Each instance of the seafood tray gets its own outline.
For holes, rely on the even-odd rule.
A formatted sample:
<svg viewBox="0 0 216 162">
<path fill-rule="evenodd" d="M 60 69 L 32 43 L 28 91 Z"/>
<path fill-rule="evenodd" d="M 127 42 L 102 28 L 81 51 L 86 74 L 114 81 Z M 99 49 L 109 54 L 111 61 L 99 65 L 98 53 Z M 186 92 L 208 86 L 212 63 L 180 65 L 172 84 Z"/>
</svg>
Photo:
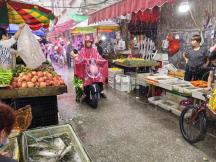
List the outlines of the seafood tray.
<svg viewBox="0 0 216 162">
<path fill-rule="evenodd" d="M 200 88 L 194 87 L 187 87 L 189 88 L 184 88 L 183 91 L 184 94 L 192 95 L 192 92 L 198 90 Z"/>
<path fill-rule="evenodd" d="M 209 92 L 207 89 L 203 88 L 204 89 L 199 89 L 192 92 L 192 97 L 198 99 L 205 101 L 205 96 L 204 98 L 203 94 L 208 94 Z"/>
<path fill-rule="evenodd" d="M 183 93 L 184 88 L 187 88 L 192 87 L 190 83 L 186 83 L 184 84 L 176 84 L 172 86 L 172 88 L 175 92 L 176 91 Z"/>
<path fill-rule="evenodd" d="M 23 161 L 26 162 L 91 162 L 91 161 L 84 148 L 80 142 L 73 129 L 68 123 L 67 125 L 55 126 L 25 131 L 22 136 L 22 143 Z"/>
<path fill-rule="evenodd" d="M 162 76 L 148 76 L 147 79 L 161 83 L 160 82 L 166 83 L 167 81 L 167 83 L 172 81 L 179 80 L 176 78 L 164 75 L 160 75 Z"/>
<path fill-rule="evenodd" d="M 19 154 L 20 156 L 20 154 L 19 148 L 18 141 L 16 137 L 11 138 L 9 139 L 9 143 L 7 145 L 0 149 L 0 152 L 7 152 L 11 158 L 17 161 L 18 162 L 19 162 L 20 158 Z"/>
</svg>

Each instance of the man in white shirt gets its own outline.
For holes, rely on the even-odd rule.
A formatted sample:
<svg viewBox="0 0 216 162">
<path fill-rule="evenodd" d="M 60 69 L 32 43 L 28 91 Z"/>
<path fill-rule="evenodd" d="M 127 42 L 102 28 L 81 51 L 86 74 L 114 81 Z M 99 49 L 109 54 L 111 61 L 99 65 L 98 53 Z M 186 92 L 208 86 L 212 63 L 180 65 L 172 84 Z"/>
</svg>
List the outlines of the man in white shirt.
<svg viewBox="0 0 216 162">
<path fill-rule="evenodd" d="M 5 68 L 3 69 L 7 68 L 5 69 L 11 68 L 12 62 L 12 58 L 10 50 L 11 48 L 16 42 L 19 37 L 24 26 L 23 24 L 19 26 L 19 29 L 13 37 L 9 39 L 7 32 L 4 28 L 0 28 L 0 68 Z"/>
</svg>

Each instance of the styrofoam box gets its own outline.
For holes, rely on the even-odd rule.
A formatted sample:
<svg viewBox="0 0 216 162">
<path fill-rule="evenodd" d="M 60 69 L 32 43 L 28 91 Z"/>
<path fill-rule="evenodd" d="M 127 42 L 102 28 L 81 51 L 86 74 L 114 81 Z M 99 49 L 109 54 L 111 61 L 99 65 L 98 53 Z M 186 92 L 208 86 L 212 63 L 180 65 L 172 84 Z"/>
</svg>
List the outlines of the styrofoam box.
<svg viewBox="0 0 216 162">
<path fill-rule="evenodd" d="M 202 89 L 196 90 L 195 89 L 192 93 L 192 97 L 200 100 L 205 101 L 206 100 L 204 96 L 203 97 L 203 92 L 200 91 L 205 90 L 205 88 Z"/>
<path fill-rule="evenodd" d="M 171 111 L 173 109 L 177 109 L 178 108 L 178 104 L 177 103 L 170 100 L 166 98 L 164 98 L 164 99 L 158 102 L 158 106 L 168 111 Z"/>
<path fill-rule="evenodd" d="M 108 80 L 108 85 L 112 88 L 114 89 L 115 87 L 115 82 L 113 81 Z"/>
<path fill-rule="evenodd" d="M 125 91 L 129 92 L 130 90 L 130 76 L 124 75 L 116 75 L 115 80 L 115 88 L 120 91 Z"/>
<path fill-rule="evenodd" d="M 153 97 L 149 97 L 148 100 L 151 104 L 158 105 L 158 104 L 162 99 L 163 101 L 163 97 L 159 96 L 155 96 Z"/>
<path fill-rule="evenodd" d="M 118 74 L 124 74 L 124 70 L 122 69 L 116 70 L 112 70 L 112 68 L 110 68 L 108 69 L 109 75 L 109 77 L 114 77 Z"/>
</svg>

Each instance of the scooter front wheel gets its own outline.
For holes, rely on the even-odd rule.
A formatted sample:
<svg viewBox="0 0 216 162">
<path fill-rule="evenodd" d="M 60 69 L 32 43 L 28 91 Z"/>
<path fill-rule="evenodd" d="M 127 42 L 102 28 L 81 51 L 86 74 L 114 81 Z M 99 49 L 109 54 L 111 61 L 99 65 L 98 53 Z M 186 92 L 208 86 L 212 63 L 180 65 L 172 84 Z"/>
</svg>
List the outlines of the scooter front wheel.
<svg viewBox="0 0 216 162">
<path fill-rule="evenodd" d="M 90 103 L 91 107 L 96 109 L 98 105 L 98 94 L 96 93 L 92 95 L 92 100 L 91 98 Z"/>
</svg>

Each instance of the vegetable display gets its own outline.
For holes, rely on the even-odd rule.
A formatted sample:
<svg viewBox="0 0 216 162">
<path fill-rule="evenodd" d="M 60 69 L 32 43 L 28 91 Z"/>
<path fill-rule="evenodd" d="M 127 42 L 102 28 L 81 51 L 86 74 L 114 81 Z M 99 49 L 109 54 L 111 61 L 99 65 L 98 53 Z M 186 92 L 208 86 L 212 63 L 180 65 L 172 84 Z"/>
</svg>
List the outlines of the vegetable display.
<svg viewBox="0 0 216 162">
<path fill-rule="evenodd" d="M 8 70 L 0 69 L 0 86 L 6 86 L 10 85 L 11 81 L 13 77 L 13 74 L 11 70 Z"/>
<path fill-rule="evenodd" d="M 113 61 L 127 66 L 155 66 L 159 65 L 156 61 L 148 60 L 146 60 L 142 58 L 128 58 L 124 59 L 118 59 Z"/>
</svg>

